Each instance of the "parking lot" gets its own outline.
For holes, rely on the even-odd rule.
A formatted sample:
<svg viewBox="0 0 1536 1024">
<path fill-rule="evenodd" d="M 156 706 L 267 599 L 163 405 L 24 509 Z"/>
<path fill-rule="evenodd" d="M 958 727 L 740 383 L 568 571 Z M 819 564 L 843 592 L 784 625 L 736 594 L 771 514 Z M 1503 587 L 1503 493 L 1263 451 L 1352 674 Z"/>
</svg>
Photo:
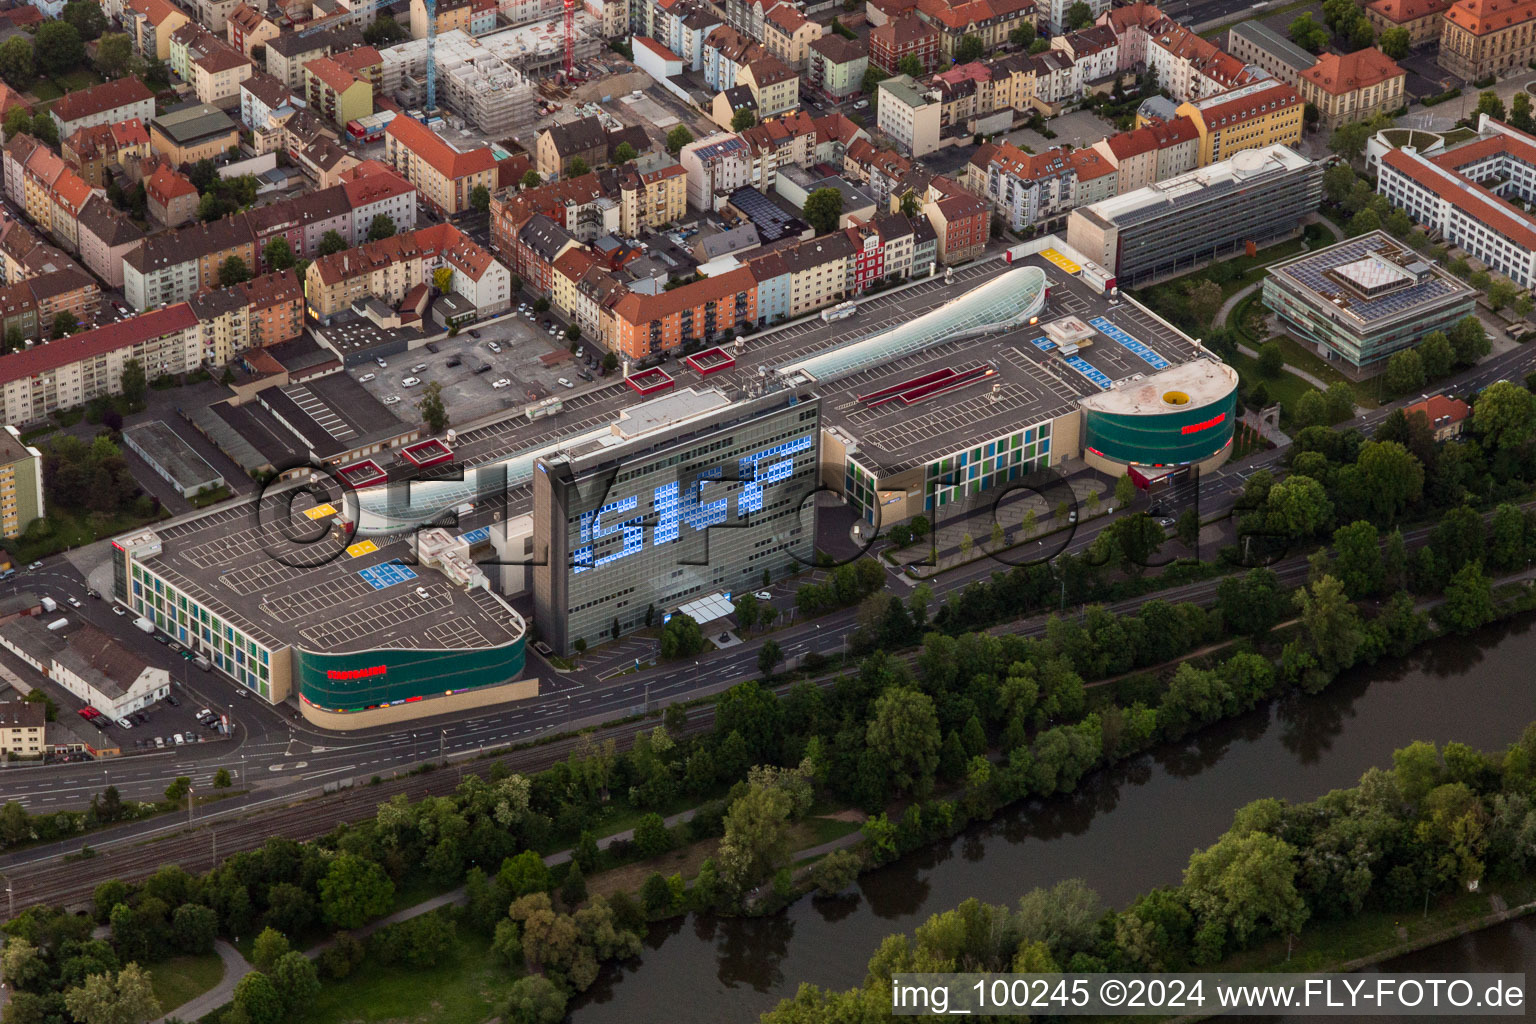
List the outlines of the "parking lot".
<svg viewBox="0 0 1536 1024">
<path fill-rule="evenodd" d="M 369 392 L 390 406 L 414 406 L 427 383 L 440 383 L 444 402 L 453 422 L 467 422 L 507 408 L 519 407 L 553 395 L 590 387 L 592 383 L 580 376 L 584 371 L 597 379 L 603 352 L 588 341 L 581 342 L 583 360 L 573 358 L 562 333 L 565 325 L 550 312 L 535 314 L 530 312 L 486 326 L 480 326 L 434 343 L 436 354 L 424 347 L 386 358 L 386 368 L 373 363 L 358 365 L 350 371 Z M 476 374 L 474 368 L 482 361 L 490 368 Z M 409 420 L 413 414 L 396 407 L 395 411 Z M 546 320 L 556 329 L 553 335 L 544 326 Z M 414 378 L 418 383 L 407 386 L 402 382 Z M 562 377 L 572 386 L 561 385 Z"/>
</svg>

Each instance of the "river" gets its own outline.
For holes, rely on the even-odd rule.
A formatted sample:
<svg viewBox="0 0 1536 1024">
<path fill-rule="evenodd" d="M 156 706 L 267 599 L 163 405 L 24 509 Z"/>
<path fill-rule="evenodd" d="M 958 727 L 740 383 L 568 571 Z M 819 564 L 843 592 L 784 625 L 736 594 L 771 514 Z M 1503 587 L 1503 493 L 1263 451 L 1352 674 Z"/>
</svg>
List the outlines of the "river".
<svg viewBox="0 0 1536 1024">
<path fill-rule="evenodd" d="M 1024 891 L 1081 876 L 1111 904 L 1121 906 L 1143 890 L 1178 882 L 1192 850 L 1208 845 L 1228 827 L 1235 808 L 1269 795 L 1301 802 L 1355 783 L 1367 767 L 1389 765 L 1392 751 L 1414 740 L 1459 741 L 1490 750 L 1508 745 L 1536 715 L 1536 692 L 1528 674 L 1536 659 L 1536 633 L 1529 618 L 1467 638 L 1437 641 L 1409 660 L 1387 662 L 1343 677 L 1321 696 L 1288 698 L 1093 776 L 1073 797 L 1022 803 L 988 823 L 862 877 L 856 900 L 803 899 L 778 916 L 746 920 L 695 915 L 651 927 L 641 958 L 610 969 L 572 1010 L 575 1024 L 619 1024 L 664 1019 L 677 1024 L 749 1023 L 805 982 L 840 989 L 862 984 L 867 959 L 887 934 L 909 931 L 928 917 L 972 897 L 1010 904 Z M 1536 963 L 1536 930 L 1515 924 L 1438 948 L 1443 964 L 1426 950 L 1400 969 L 1462 969 L 1509 970 L 1505 962 Z"/>
</svg>

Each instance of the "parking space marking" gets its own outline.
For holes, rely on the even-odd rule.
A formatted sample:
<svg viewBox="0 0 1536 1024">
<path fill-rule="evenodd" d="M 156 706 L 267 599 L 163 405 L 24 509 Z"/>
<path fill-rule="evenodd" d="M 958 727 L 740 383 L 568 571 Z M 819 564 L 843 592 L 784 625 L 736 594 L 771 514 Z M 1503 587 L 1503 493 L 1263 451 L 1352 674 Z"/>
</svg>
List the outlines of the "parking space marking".
<svg viewBox="0 0 1536 1024">
<path fill-rule="evenodd" d="M 338 512 L 331 504 L 325 503 L 308 510 L 303 513 L 308 519 L 315 520 L 335 516 Z"/>
</svg>

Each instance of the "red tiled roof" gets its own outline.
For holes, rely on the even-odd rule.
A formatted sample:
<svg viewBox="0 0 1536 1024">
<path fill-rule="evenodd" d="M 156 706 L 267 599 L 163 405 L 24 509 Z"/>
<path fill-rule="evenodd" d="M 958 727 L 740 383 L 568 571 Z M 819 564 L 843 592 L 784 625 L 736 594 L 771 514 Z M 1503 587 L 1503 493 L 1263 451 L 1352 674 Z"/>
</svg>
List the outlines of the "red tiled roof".
<svg viewBox="0 0 1536 1024">
<path fill-rule="evenodd" d="M 213 48 L 204 56 L 195 61 L 196 65 L 212 75 L 253 64 L 243 53 L 226 46 L 219 46 Z"/>
<path fill-rule="evenodd" d="M 1457 0 L 1444 14 L 1445 19 L 1475 35 L 1485 35 L 1536 19 L 1536 0 Z"/>
<path fill-rule="evenodd" d="M 63 123 L 98 114 L 129 104 L 153 99 L 153 95 L 139 78 L 130 76 L 103 83 L 93 87 L 66 94 L 53 105 L 51 112 L 56 119 Z"/>
<path fill-rule="evenodd" d="M 744 267 L 653 295 L 629 293 L 622 296 L 614 306 L 615 314 L 633 324 L 642 324 L 702 305 L 709 301 L 756 289 L 753 275 Z"/>
<path fill-rule="evenodd" d="M 1367 9 L 1396 24 L 1400 24 L 1439 14 L 1447 9 L 1453 0 L 1374 0 L 1366 5 Z"/>
<path fill-rule="evenodd" d="M 488 146 L 465 152 L 456 151 L 432 131 L 412 118 L 402 115 L 394 118 L 386 129 L 386 135 L 390 135 L 440 173 L 452 180 L 462 178 L 478 172 L 494 170 L 496 160 Z"/>
<path fill-rule="evenodd" d="M 416 188 L 391 169 L 375 161 L 366 161 L 376 166 L 380 170 L 359 176 L 355 173 L 362 164 L 343 172 L 341 186 L 351 207 L 355 209 L 397 196 L 415 192 Z"/>
<path fill-rule="evenodd" d="M 342 93 L 358 82 L 359 78 L 336 62 L 333 58 L 323 57 L 308 62 L 305 66 L 305 71 L 336 93 Z"/>
<path fill-rule="evenodd" d="M 1432 395 L 1425 401 L 1412 404 L 1404 408 L 1405 415 L 1410 416 L 1415 413 L 1423 413 L 1432 426 L 1440 417 L 1449 417 L 1451 423 L 1460 423 L 1470 415 L 1470 408 L 1466 402 L 1443 395 Z"/>
<path fill-rule="evenodd" d="M 1398 149 L 1388 150 L 1381 160 L 1385 165 L 1403 174 L 1425 189 L 1448 200 L 1458 208 L 1470 214 L 1484 225 L 1501 233 L 1525 249 L 1536 250 L 1536 232 L 1521 222 L 1510 207 L 1490 191 L 1449 169 L 1437 166 L 1435 162 L 1409 155 Z"/>
<path fill-rule="evenodd" d="M 75 334 L 21 351 L 0 356 L 0 383 L 22 380 L 77 362 L 181 330 L 191 329 L 198 322 L 190 306 L 184 302 L 163 309 L 150 311 L 124 320 Z"/>
<path fill-rule="evenodd" d="M 53 188 L 54 196 L 63 206 L 77 217 L 92 194 L 92 188 L 78 175 L 71 170 L 59 177 Z"/>
<path fill-rule="evenodd" d="M 1405 76 L 1406 72 L 1376 47 L 1368 47 L 1344 56 L 1331 53 L 1322 53 L 1314 65 L 1300 73 L 1300 77 L 1332 95 L 1340 95 L 1357 90 L 1371 87 L 1391 79 Z"/>
<path fill-rule="evenodd" d="M 1069 153 L 1069 160 L 1075 171 L 1079 181 L 1090 181 L 1115 173 L 1117 169 L 1092 148 L 1079 148 Z"/>
<path fill-rule="evenodd" d="M 147 194 L 158 201 L 162 205 L 169 201 L 179 197 L 198 194 L 196 187 L 186 178 L 168 166 L 162 165 L 144 182 Z"/>
</svg>

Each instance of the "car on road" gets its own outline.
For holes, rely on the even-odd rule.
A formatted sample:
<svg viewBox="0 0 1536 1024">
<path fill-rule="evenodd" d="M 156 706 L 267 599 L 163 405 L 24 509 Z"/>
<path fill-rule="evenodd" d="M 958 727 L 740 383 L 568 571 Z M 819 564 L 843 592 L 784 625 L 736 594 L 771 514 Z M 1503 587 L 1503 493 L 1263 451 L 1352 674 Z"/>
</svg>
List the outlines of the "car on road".
<svg viewBox="0 0 1536 1024">
<path fill-rule="evenodd" d="M 366 383 L 376 379 L 376 374 L 371 372 L 361 375 L 358 379 L 358 383 Z"/>
<path fill-rule="evenodd" d="M 67 598 L 67 603 L 72 607 L 78 609 L 83 607 L 83 603 L 77 598 L 71 596 Z"/>
<path fill-rule="evenodd" d="M 157 737 L 154 738 L 154 744 L 156 748 L 164 749 L 165 745 L 165 741 L 163 737 Z"/>
<path fill-rule="evenodd" d="M 573 388 L 576 386 L 565 377 L 561 377 L 556 380 L 560 385 L 566 388 Z"/>
<path fill-rule="evenodd" d="M 753 596 L 760 601 L 768 601 L 772 599 L 772 594 L 768 591 L 756 591 Z"/>
<path fill-rule="evenodd" d="M 388 364 L 382 357 L 375 357 L 375 363 L 381 368 L 387 368 Z"/>
<path fill-rule="evenodd" d="M 34 570 L 42 568 L 44 562 L 40 561 L 34 561 L 26 566 L 27 570 Z"/>
<path fill-rule="evenodd" d="M 171 651 L 181 651 L 182 649 L 181 645 L 173 641 L 167 643 L 167 645 Z"/>
<path fill-rule="evenodd" d="M 112 610 L 115 615 L 122 616 L 127 614 L 126 610 L 121 606 L 114 605 Z"/>
<path fill-rule="evenodd" d="M 400 402 L 400 396 L 396 395 L 391 395 L 382 399 L 382 404 L 387 405 L 385 406 L 396 404 Z"/>
<path fill-rule="evenodd" d="M 416 364 L 409 369 L 408 373 L 413 375 L 421 373 L 428 369 L 428 364 Z"/>
<path fill-rule="evenodd" d="M 182 733 L 177 733 L 173 734 L 174 745 L 183 745 L 185 741 Z"/>
<path fill-rule="evenodd" d="M 502 352 L 502 346 L 497 341 L 493 340 L 486 343 L 487 349 L 494 353 L 498 354 Z"/>
<path fill-rule="evenodd" d="M 1164 517 L 1157 520 L 1159 527 L 1168 528 L 1175 526 L 1175 521 L 1170 518 Z"/>
<path fill-rule="evenodd" d="M 401 386 L 405 388 L 410 388 L 419 385 L 421 381 L 420 377 L 409 376 L 401 380 Z"/>
<path fill-rule="evenodd" d="M 494 389 L 501 389 L 510 386 L 511 382 L 509 378 L 501 378 L 492 382 L 491 386 Z"/>
</svg>

